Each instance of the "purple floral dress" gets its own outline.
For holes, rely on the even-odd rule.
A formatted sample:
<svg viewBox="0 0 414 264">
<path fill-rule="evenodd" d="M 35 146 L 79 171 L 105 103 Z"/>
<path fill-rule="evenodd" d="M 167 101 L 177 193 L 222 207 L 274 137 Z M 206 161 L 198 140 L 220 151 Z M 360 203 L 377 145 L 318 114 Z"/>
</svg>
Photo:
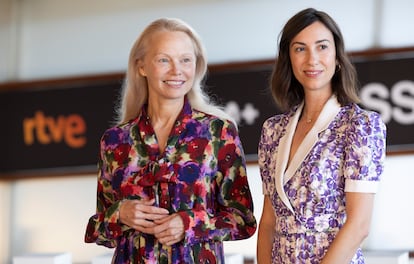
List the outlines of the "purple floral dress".
<svg viewBox="0 0 414 264">
<path fill-rule="evenodd" d="M 256 222 L 253 212 L 253 204 L 246 174 L 244 154 L 237 130 L 232 123 L 192 109 L 186 99 L 184 107 L 171 132 L 164 153 L 160 153 L 155 134 L 144 107 L 137 118 L 120 126 L 108 129 L 104 134 L 101 141 L 97 197 L 97 211 L 89 220 L 84 240 L 89 243 L 93 242 L 110 248 L 116 247 L 112 263 L 224 263 L 223 241 L 244 239 L 253 235 L 256 229 Z M 182 217 L 185 227 L 185 238 L 172 246 L 165 246 L 157 242 L 154 236 L 139 232 L 119 222 L 119 206 L 122 199 L 148 199 L 154 197 L 158 200 L 159 206 L 167 209 L 172 213 L 177 213 Z"/>
<path fill-rule="evenodd" d="M 264 122 L 258 152 L 260 169 L 263 185 L 263 192 L 271 198 L 276 220 L 272 254 L 273 264 L 302 263 L 319 263 L 339 230 L 346 221 L 345 202 L 345 192 L 364 192 L 375 193 L 382 173 L 385 156 L 385 149 L 386 127 L 377 113 L 361 109 L 358 105 L 352 104 L 340 107 L 334 95 L 326 104 L 314 126 L 304 139 L 288 166 L 287 161 L 289 156 L 290 146 L 295 128 L 302 110 L 303 104 L 284 114 L 273 116 Z M 364 263 L 362 252 L 359 248 L 350 263 Z"/>
</svg>

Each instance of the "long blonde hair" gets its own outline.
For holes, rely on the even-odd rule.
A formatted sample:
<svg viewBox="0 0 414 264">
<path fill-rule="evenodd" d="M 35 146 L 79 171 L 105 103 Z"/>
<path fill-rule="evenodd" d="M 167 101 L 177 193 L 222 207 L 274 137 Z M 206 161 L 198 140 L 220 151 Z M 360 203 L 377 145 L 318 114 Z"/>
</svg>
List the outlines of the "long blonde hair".
<svg viewBox="0 0 414 264">
<path fill-rule="evenodd" d="M 202 85 L 207 72 L 207 64 L 205 50 L 198 35 L 190 26 L 180 19 L 174 18 L 161 18 L 150 23 L 137 39 L 133 45 L 129 55 L 128 68 L 121 92 L 121 100 L 120 104 L 117 108 L 116 124 L 120 124 L 126 122 L 138 116 L 143 106 L 148 101 L 148 86 L 146 78 L 140 75 L 138 71 L 138 61 L 144 58 L 147 51 L 148 44 L 151 34 L 161 31 L 177 31 L 182 32 L 188 35 L 192 41 L 194 46 L 196 58 L 196 69 L 194 81 L 194 85 L 187 95 L 190 104 L 193 108 L 231 121 L 236 125 L 233 119 L 221 109 L 222 108 L 215 104 L 203 90 Z"/>
</svg>

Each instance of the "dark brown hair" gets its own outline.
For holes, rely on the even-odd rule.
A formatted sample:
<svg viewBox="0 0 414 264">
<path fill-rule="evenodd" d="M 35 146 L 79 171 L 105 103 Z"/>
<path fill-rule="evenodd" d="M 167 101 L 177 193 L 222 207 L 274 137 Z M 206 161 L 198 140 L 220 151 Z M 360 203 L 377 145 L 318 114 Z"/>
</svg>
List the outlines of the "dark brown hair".
<svg viewBox="0 0 414 264">
<path fill-rule="evenodd" d="M 274 65 L 270 81 L 270 86 L 273 97 L 275 101 L 282 110 L 286 110 L 302 102 L 304 98 L 304 91 L 302 85 L 298 82 L 293 73 L 290 59 L 289 50 L 290 45 L 293 38 L 306 27 L 317 21 L 322 23 L 332 32 L 334 39 L 336 51 L 336 59 L 338 64 L 334 75 L 331 81 L 333 92 L 342 106 L 352 102 L 359 103 L 358 92 L 358 83 L 356 71 L 348 56 L 345 51 L 344 42 L 343 37 L 339 28 L 335 21 L 326 13 L 313 8 L 309 8 L 301 11 L 289 19 L 282 30 L 279 35 L 279 43 L 278 56 Z"/>
</svg>

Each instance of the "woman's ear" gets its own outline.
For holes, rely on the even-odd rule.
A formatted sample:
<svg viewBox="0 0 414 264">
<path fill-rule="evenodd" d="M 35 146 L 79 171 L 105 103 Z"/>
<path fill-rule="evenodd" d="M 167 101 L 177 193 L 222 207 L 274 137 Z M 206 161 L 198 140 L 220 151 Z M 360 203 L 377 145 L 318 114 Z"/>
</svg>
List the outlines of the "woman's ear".
<svg viewBox="0 0 414 264">
<path fill-rule="evenodd" d="M 143 68 L 141 67 L 139 67 L 138 70 L 141 75 L 145 77 L 146 77 L 146 74 Z"/>
<path fill-rule="evenodd" d="M 137 66 L 139 74 L 145 77 L 146 77 L 146 74 L 143 66 L 143 62 L 141 61 L 137 61 Z"/>
</svg>

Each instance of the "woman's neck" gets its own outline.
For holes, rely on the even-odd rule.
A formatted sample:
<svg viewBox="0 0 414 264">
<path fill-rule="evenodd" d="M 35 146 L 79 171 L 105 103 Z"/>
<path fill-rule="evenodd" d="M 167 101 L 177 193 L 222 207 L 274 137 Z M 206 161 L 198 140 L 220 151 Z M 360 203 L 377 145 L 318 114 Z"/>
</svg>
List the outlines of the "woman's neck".
<svg viewBox="0 0 414 264">
<path fill-rule="evenodd" d="M 306 123 L 313 123 L 318 117 L 324 106 L 329 99 L 332 95 L 333 94 L 324 94 L 326 95 L 305 96 L 304 102 L 304 106 L 302 112 L 301 119 L 304 119 Z"/>
<path fill-rule="evenodd" d="M 157 102 L 149 100 L 147 112 L 153 126 L 157 126 L 160 127 L 165 126 L 170 127 L 174 123 L 182 109 L 184 100 L 180 100 L 172 101 L 174 100 L 159 102 L 161 101 L 157 101 Z"/>
</svg>

